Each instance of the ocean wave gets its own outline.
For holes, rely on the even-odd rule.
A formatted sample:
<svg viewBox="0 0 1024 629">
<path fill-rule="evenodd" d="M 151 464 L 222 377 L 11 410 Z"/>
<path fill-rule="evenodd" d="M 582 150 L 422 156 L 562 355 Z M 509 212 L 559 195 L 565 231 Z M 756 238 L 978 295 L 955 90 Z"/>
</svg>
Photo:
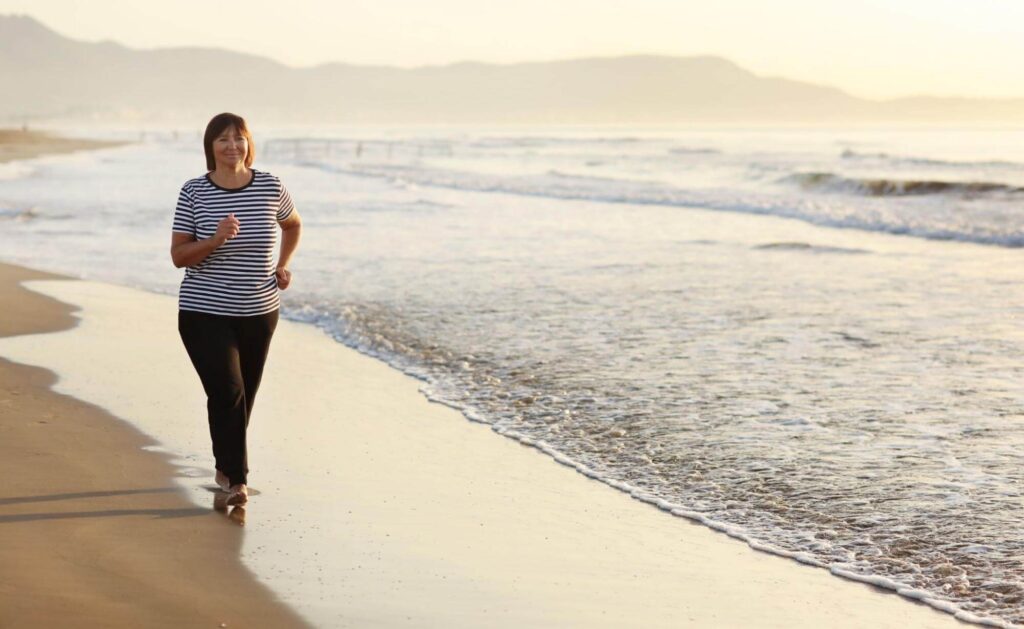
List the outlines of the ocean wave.
<svg viewBox="0 0 1024 629">
<path fill-rule="evenodd" d="M 909 156 L 894 155 L 884 152 L 859 152 L 847 149 L 841 153 L 840 158 L 848 160 L 883 160 L 893 163 L 907 165 L 948 167 L 959 168 L 1013 168 L 1024 169 L 1024 163 L 1002 160 L 986 160 L 978 161 L 956 160 L 947 160 Z"/>
<path fill-rule="evenodd" d="M 783 195 L 721 189 L 685 189 L 654 182 L 607 177 L 575 175 L 554 171 L 536 175 L 508 176 L 415 166 L 378 163 L 349 164 L 307 161 L 302 165 L 348 176 L 386 179 L 399 186 L 418 185 L 467 191 L 511 194 L 555 199 L 666 206 L 773 216 L 796 219 L 820 226 L 896 234 L 936 240 L 951 240 L 1008 247 L 1024 247 L 1024 229 L 1013 213 L 1015 208 L 996 207 L 975 209 L 969 221 L 965 221 L 962 210 L 948 203 L 909 207 L 890 205 L 883 208 L 873 205 L 861 207 L 856 203 L 832 203 L 802 195 Z"/>
<path fill-rule="evenodd" d="M 720 150 L 712 148 L 692 147 L 676 147 L 668 149 L 667 153 L 678 155 L 696 155 L 717 154 L 721 154 Z"/>
<path fill-rule="evenodd" d="M 569 180 L 584 181 L 606 183 L 620 182 L 624 180 L 614 177 L 594 175 L 586 175 L 562 172 L 556 169 L 549 169 L 546 174 L 551 177 L 563 180 Z"/>
<path fill-rule="evenodd" d="M 1007 184 L 991 182 L 964 182 L 935 180 L 851 178 L 825 172 L 794 173 L 781 179 L 780 183 L 794 183 L 808 190 L 845 193 L 872 196 L 908 196 L 942 194 L 955 194 L 971 196 L 994 193 L 1011 194 L 1024 193 L 1024 188 Z"/>
<path fill-rule="evenodd" d="M 801 242 L 774 242 L 755 246 L 754 249 L 761 250 L 772 250 L 803 251 L 811 253 L 827 253 L 858 254 L 871 253 L 864 249 L 817 245 Z"/>
<path fill-rule="evenodd" d="M 553 145 L 568 145 L 591 144 L 607 145 L 632 144 L 644 141 L 645 138 L 628 136 L 620 137 L 575 137 L 553 136 L 485 136 L 476 139 L 468 144 L 471 146 L 492 148 L 503 147 L 537 147 Z"/>
</svg>

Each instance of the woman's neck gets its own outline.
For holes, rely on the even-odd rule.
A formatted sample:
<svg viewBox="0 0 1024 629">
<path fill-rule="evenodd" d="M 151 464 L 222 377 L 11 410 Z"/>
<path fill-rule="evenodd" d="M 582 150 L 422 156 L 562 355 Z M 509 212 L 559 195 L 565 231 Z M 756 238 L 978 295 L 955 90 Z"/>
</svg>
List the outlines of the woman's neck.
<svg viewBox="0 0 1024 629">
<path fill-rule="evenodd" d="M 239 164 L 238 168 L 218 166 L 214 171 L 211 171 L 210 176 L 216 184 L 226 188 L 235 188 L 243 186 L 248 183 L 251 178 L 251 170 L 243 164 Z"/>
</svg>

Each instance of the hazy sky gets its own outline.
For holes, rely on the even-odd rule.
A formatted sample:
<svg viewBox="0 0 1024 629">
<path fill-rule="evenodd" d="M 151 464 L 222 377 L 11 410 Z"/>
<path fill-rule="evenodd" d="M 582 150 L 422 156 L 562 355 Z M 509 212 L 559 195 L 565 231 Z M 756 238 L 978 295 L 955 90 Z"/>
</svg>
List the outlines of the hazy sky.
<svg viewBox="0 0 1024 629">
<path fill-rule="evenodd" d="M 411 67 L 469 60 L 501 63 L 640 53 L 675 55 L 711 54 L 724 56 L 757 74 L 790 78 L 837 86 L 859 96 L 880 98 L 920 94 L 1024 97 L 1024 0 L 515 0 L 292 0 L 221 2 L 210 0 L 175 0 L 171 3 L 137 0 L 0 0 L 0 12 L 29 14 L 65 36 L 90 41 L 110 39 L 132 47 L 211 46 L 264 55 L 297 67 L 334 61 Z"/>
</svg>

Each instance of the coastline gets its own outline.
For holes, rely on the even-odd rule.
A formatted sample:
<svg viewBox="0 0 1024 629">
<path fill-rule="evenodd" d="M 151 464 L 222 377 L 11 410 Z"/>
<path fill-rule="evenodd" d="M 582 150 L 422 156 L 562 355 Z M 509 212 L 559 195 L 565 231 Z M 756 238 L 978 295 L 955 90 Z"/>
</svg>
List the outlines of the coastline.
<svg viewBox="0 0 1024 629">
<path fill-rule="evenodd" d="M 68 153 L 78 151 L 113 147 L 127 144 L 126 142 L 89 139 L 67 138 L 47 132 L 39 131 L 5 128 L 0 128 L 0 163 L 33 158 L 51 154 Z"/>
<path fill-rule="evenodd" d="M 463 417 L 454 409 L 428 402 L 419 391 L 419 381 L 333 341 L 311 326 L 282 320 L 268 366 L 253 445 L 261 494 L 250 502 L 249 526 L 232 551 L 284 598 L 319 626 L 723 626 L 942 627 L 965 626 L 950 615 L 868 585 L 840 579 L 822 570 L 752 550 L 746 544 L 633 499 Z M 32 282 L 31 288 L 79 306 L 82 324 L 66 333 L 0 341 L 0 356 L 23 357 L 53 369 L 60 375 L 59 388 L 123 418 L 157 427 L 198 414 L 175 407 L 157 393 L 187 407 L 195 401 L 176 394 L 198 388 L 182 362 L 176 338 L 166 332 L 174 313 L 173 298 L 105 284 L 61 280 Z M 302 418 L 302 432 L 330 453 L 323 496 L 305 487 L 311 472 L 303 467 L 311 446 L 280 425 L 289 417 Z M 180 517 L 155 519 L 153 526 L 211 526 L 228 535 L 240 533 L 197 505 L 204 488 L 194 485 L 192 507 L 174 506 Z M 137 449 L 149 441 L 136 431 L 134 442 L 79 448 L 109 462 L 110 452 L 159 459 Z M 130 490 L 166 485 L 169 462 L 149 474 L 126 476 L 119 461 L 117 480 L 136 479 Z M 82 553 L 75 547 L 61 551 L 81 569 L 96 571 L 108 555 Z M 114 540 L 129 533 L 113 527 L 134 517 L 91 518 L 90 527 Z M 304 507 L 301 541 L 273 528 L 298 509 Z M 27 321 L 38 320 L 42 301 L 9 300 Z M 109 431 L 132 433 L 129 425 L 103 413 Z M 26 447 L 13 446 L 9 465 L 24 468 Z M 331 612 L 312 604 L 327 591 L 335 596 Z M 132 353 L 153 357 L 156 366 L 132 364 Z M 125 566 L 134 566 L 144 559 L 121 551 Z M 176 494 L 167 490 L 144 499 L 164 502 Z M 10 416 L 25 415 L 17 399 Z M 181 456 L 181 446 L 159 441 Z M 305 577 L 307 586 L 284 587 Z M 146 381 L 159 374 L 161 387 Z M 21 510 L 42 511 L 33 502 Z M 274 570 L 288 574 L 275 583 Z M 314 575 L 317 560 L 326 574 Z M 345 551 L 331 554 L 328 543 Z M 123 326 L 125 316 L 139 325 Z"/>
<path fill-rule="evenodd" d="M 50 371 L 0 359 L 0 471 L 5 479 L 0 495 L 0 527 L 5 543 L 0 545 L 0 627 L 54 626 L 103 627 L 259 626 L 302 627 L 307 624 L 248 573 L 237 557 L 243 530 L 233 521 L 210 509 L 197 508 L 171 481 L 174 468 L 164 455 L 142 449 L 153 444 L 150 438 L 98 407 L 52 391 L 58 377 Z M 0 299 L 6 306 L 0 325 L 0 341 L 72 329 L 77 324 L 74 307 L 22 288 L 21 280 L 58 280 L 60 276 L 0 263 Z"/>
</svg>

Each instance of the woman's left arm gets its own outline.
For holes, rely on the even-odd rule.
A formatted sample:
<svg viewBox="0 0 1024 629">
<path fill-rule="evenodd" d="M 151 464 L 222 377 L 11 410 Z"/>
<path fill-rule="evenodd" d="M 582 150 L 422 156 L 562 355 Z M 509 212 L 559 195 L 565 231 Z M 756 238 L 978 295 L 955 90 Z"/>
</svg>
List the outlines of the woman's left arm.
<svg viewBox="0 0 1024 629">
<path fill-rule="evenodd" d="M 291 280 L 291 273 L 287 268 L 291 258 L 298 246 L 301 234 L 301 219 L 297 210 L 293 209 L 289 216 L 283 221 L 279 223 L 282 232 L 281 249 L 275 273 L 277 278 L 278 286 L 281 290 L 287 289 Z"/>
</svg>

